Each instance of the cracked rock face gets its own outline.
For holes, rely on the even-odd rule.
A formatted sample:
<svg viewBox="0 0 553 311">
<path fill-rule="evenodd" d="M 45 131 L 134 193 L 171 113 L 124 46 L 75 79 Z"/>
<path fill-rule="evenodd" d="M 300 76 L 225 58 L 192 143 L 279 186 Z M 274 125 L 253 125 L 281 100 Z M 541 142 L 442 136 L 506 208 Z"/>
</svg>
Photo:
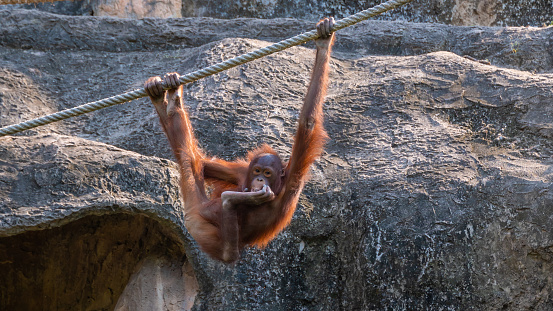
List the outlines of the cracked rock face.
<svg viewBox="0 0 553 311">
<path fill-rule="evenodd" d="M 349 1 L 337 0 L 316 1 L 296 0 L 242 0 L 238 1 L 216 0 L 205 1 L 199 0 L 175 0 L 153 1 L 127 0 L 76 0 L 44 3 L 5 5 L 5 9 L 36 9 L 58 14 L 75 15 L 114 16 L 112 17 L 139 19 L 147 17 L 167 18 L 184 17 L 207 17 L 228 19 L 239 18 L 294 18 L 315 21 L 327 16 L 333 16 L 337 18 L 343 18 L 378 5 L 386 1 L 366 0 Z M 381 20 L 398 20 L 416 22 L 448 24 L 460 26 L 535 26 L 550 25 L 553 20 L 553 8 L 548 1 L 536 0 L 427 0 L 423 1 L 414 1 L 375 18 Z"/>
<path fill-rule="evenodd" d="M 291 225 L 263 250 L 246 249 L 239 262 L 230 267 L 211 260 L 198 251 L 183 225 L 177 170 L 156 116 L 147 99 L 141 99 L 0 140 L 0 284 L 0 309 L 40 308 L 45 309 L 151 309 L 162 304 L 166 310 L 258 309 L 355 310 L 385 309 L 448 310 L 465 309 L 552 310 L 553 189 L 553 105 L 553 63 L 550 51 L 553 28 L 460 27 L 371 21 L 339 32 L 333 57 L 330 89 L 325 105 L 325 124 L 330 137 L 323 156 L 315 165 Z M 131 20 L 64 17 L 34 11 L 0 11 L 0 126 L 140 88 L 148 77 L 174 71 L 186 73 L 269 44 L 312 28 L 312 23 L 289 19 L 268 20 L 160 19 Z M 231 160 L 262 142 L 268 142 L 287 159 L 290 150 L 297 116 L 309 79 L 314 55 L 311 45 L 292 48 L 185 86 L 185 97 L 198 138 L 206 152 Z"/>
</svg>

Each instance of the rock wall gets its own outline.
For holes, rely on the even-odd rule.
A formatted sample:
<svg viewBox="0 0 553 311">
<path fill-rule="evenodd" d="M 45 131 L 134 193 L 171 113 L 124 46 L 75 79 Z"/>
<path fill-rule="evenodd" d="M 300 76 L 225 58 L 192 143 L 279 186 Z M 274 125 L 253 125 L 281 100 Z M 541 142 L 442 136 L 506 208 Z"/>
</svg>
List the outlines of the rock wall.
<svg viewBox="0 0 553 311">
<path fill-rule="evenodd" d="M 143 0 L 98 0 L 92 2 L 91 5 L 94 16 L 111 16 L 123 18 L 136 18 L 140 19 L 146 17 L 174 18 L 178 17 L 182 17 L 182 2 L 178 0 L 147 1 Z"/>
<path fill-rule="evenodd" d="M 116 303 L 119 310 L 190 310 L 191 303 L 182 303 L 188 298 L 193 302 L 197 292 L 195 277 L 187 277 L 181 270 L 190 266 L 185 257 L 181 245 L 176 244 L 158 223 L 144 216 L 132 216 L 120 213 L 116 215 L 88 216 L 63 226 L 41 231 L 31 231 L 0 239 L 0 257 L 2 261 L 0 268 L 0 291 L 2 295 L 1 310 L 113 310 Z M 174 308 L 157 308 L 166 304 Z M 153 294 L 160 291 L 159 297 Z M 141 281 L 140 277 L 149 277 Z M 157 292 L 150 288 L 155 287 Z"/>
<path fill-rule="evenodd" d="M 550 24 L 553 20 L 553 8 L 550 3 L 536 0 L 519 1 L 507 0 L 442 0 L 416 1 L 385 14 L 377 19 L 386 20 L 405 20 L 415 22 L 436 22 L 448 24 L 470 26 L 480 25 L 485 26 L 524 26 L 529 25 L 540 26 L 544 23 Z M 377 5 L 385 1 L 366 0 L 356 1 L 332 0 L 328 1 L 312 0 L 261 0 L 229 1 L 219 0 L 211 1 L 183 0 L 183 16 L 206 16 L 220 18 L 250 17 L 263 18 L 288 17 L 301 19 L 316 20 L 328 15 L 343 18 L 360 11 Z"/>
<path fill-rule="evenodd" d="M 330 138 L 322 158 L 316 163 L 291 225 L 264 249 L 246 249 L 237 264 L 229 266 L 207 259 L 187 234 L 178 197 L 177 172 L 153 109 L 145 98 L 9 137 L 0 138 L 0 297 L 0 310 L 19 310 L 23 293 L 47 293 L 58 298 L 54 303 L 34 296 L 28 304 L 46 309 L 109 309 L 164 302 L 167 310 L 185 309 L 193 298 L 195 310 L 382 310 L 553 310 L 552 256 L 553 242 L 553 141 L 553 67 L 551 42 L 553 27 L 533 28 L 460 27 L 400 22 L 371 21 L 339 32 L 333 57 L 330 89 L 325 106 L 325 122 Z M 185 73 L 269 44 L 314 26 L 299 20 L 127 19 L 59 16 L 36 11 L 4 10 L 0 12 L 0 126 L 140 88 L 148 77 L 171 71 Z M 314 55 L 311 44 L 278 53 L 185 86 L 185 97 L 200 143 L 208 152 L 230 160 L 264 141 L 288 157 L 298 113 L 309 78 Z"/>
<path fill-rule="evenodd" d="M 133 306 L 129 310 L 142 310 L 134 307 L 138 301 L 145 308 L 144 297 L 148 297 L 151 304 L 162 302 L 173 307 L 165 310 L 184 310 L 196 296 L 197 284 L 183 245 L 182 212 L 178 196 L 178 177 L 173 164 L 167 161 L 140 156 L 111 146 L 73 137 L 50 134 L 42 134 L 33 137 L 6 137 L 0 140 L 0 198 L 0 307 L 3 310 L 113 310 L 119 300 L 119 306 Z M 149 295 L 148 286 L 156 283 L 141 284 L 138 277 L 158 268 L 157 277 L 166 286 L 161 297 Z M 28 96 L 26 106 L 20 105 L 22 113 L 27 107 L 40 106 L 44 102 Z M 0 95 L 0 104 L 13 102 Z M 177 225 L 180 230 L 170 230 Z"/>
<path fill-rule="evenodd" d="M 385 1 L 367 0 L 352 1 L 336 0 L 242 0 L 238 1 L 218 0 L 205 1 L 199 0 L 170 0 L 158 1 L 136 0 L 79 0 L 50 3 L 25 5 L 10 5 L 4 7 L 11 8 L 37 9 L 60 14 L 77 15 L 112 16 L 130 18 L 157 17 L 165 18 L 174 17 L 195 17 L 236 18 L 244 17 L 263 18 L 294 18 L 314 21 L 329 15 L 342 18 L 377 5 Z M 553 21 L 553 7 L 550 2 L 538 0 L 431 0 L 427 1 L 415 0 L 413 2 L 376 18 L 382 20 L 400 20 L 404 21 L 442 23 L 463 26 L 535 26 L 550 25 Z"/>
</svg>

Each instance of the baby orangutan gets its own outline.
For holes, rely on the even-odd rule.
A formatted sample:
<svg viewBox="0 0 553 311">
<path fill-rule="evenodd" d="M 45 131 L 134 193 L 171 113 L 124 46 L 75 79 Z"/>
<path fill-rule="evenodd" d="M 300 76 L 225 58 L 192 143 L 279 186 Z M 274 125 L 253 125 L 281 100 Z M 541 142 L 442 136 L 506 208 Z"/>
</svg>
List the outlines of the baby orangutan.
<svg viewBox="0 0 553 311">
<path fill-rule="evenodd" d="M 290 158 L 287 163 L 283 163 L 278 154 L 269 145 L 264 145 L 250 152 L 246 158 L 230 162 L 220 159 L 206 157 L 198 146 L 189 117 L 183 106 L 182 92 L 183 88 L 179 83 L 179 75 L 175 73 L 167 74 L 164 80 L 171 89 L 163 91 L 161 77 L 153 77 L 148 79 L 144 86 L 159 116 L 163 128 L 180 168 L 180 184 L 185 210 L 185 225 L 202 250 L 217 260 L 229 263 L 237 260 L 241 249 L 250 245 L 263 247 L 290 223 L 311 164 L 321 155 L 327 135 L 323 127 L 323 114 L 322 107 L 327 88 L 330 54 L 334 39 L 332 31 L 334 18 L 326 18 L 317 23 L 317 30 L 320 36 L 316 41 L 317 52 L 310 83 L 299 118 L 299 122 Z M 208 198 L 205 188 L 207 183 L 213 190 Z"/>
</svg>

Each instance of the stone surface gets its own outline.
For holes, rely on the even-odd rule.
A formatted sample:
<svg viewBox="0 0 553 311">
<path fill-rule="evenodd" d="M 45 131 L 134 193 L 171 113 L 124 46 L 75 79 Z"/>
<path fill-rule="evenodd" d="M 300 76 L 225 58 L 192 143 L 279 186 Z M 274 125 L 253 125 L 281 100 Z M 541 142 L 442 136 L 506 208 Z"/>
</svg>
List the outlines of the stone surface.
<svg viewBox="0 0 553 311">
<path fill-rule="evenodd" d="M 22 4 L 2 5 L 2 9 L 12 10 L 13 9 L 23 9 L 36 10 L 65 15 L 83 15 L 88 16 L 93 15 L 91 4 L 92 1 L 88 0 L 75 0 L 71 1 L 66 1 L 44 2 L 40 3 L 38 2 L 27 4 Z"/>
<path fill-rule="evenodd" d="M 10 9 L 36 9 L 59 14 L 76 15 L 114 16 L 128 18 L 159 17 L 208 17 L 232 19 L 237 18 L 294 18 L 315 21 L 330 15 L 340 19 L 385 2 L 380 0 L 359 0 L 355 1 L 333 0 L 318 1 L 296 0 L 212 0 L 208 1 L 198 0 L 169 0 L 159 1 L 137 0 L 91 0 L 87 1 L 77 0 L 51 3 L 23 5 L 8 5 L 3 7 Z M 550 25 L 553 21 L 553 7 L 549 1 L 532 0 L 416 0 L 376 18 L 382 20 L 397 20 L 415 22 L 427 22 L 449 24 L 461 26 L 535 26 Z"/>
<path fill-rule="evenodd" d="M 177 199 L 176 171 L 153 109 L 146 98 L 109 108 L 15 137 L 0 138 L 0 233 L 0 266 L 17 284 L 0 288 L 2 296 L 14 297 L 14 292 L 49 292 L 48 284 L 31 282 L 47 276 L 64 286 L 74 286 L 71 280 L 52 273 L 45 264 L 76 247 L 72 243 L 53 244 L 61 236 L 85 236 L 79 228 L 109 228 L 87 235 L 83 254 L 92 254 L 73 274 L 88 275 L 96 271 L 110 271 L 119 277 L 116 281 L 101 273 L 97 280 L 86 279 L 86 293 L 105 306 L 115 307 L 125 285 L 135 302 L 158 283 L 136 283 L 145 267 L 167 267 L 175 281 L 188 261 L 198 284 L 195 310 L 291 310 L 360 310 L 383 309 L 449 310 L 468 309 L 497 310 L 552 310 L 553 238 L 553 142 L 551 28 L 510 28 L 464 27 L 370 21 L 340 32 L 332 63 L 331 84 L 325 108 L 325 122 L 330 138 L 322 159 L 316 163 L 291 225 L 264 250 L 247 249 L 238 263 L 230 267 L 213 261 L 199 253 L 182 226 L 181 208 Z M 10 81 L 23 85 L 0 100 L 1 122 L 13 122 L 49 109 L 62 109 L 139 88 L 148 77 L 170 71 L 186 73 L 312 28 L 307 22 L 288 19 L 270 20 L 159 19 L 127 20 L 107 18 L 65 17 L 27 11 L 0 11 L 0 89 Z M 290 49 L 185 86 L 185 97 L 201 145 L 209 152 L 230 160 L 262 142 L 268 142 L 287 158 L 299 109 L 309 78 L 314 53 L 309 45 Z M 109 242 L 108 254 L 121 258 L 121 266 L 103 265 L 95 244 Z M 125 239 L 108 232 L 119 223 L 136 223 L 139 230 Z M 85 309 L 97 305 L 66 295 L 59 305 Z M 118 255 L 119 245 L 134 245 L 139 240 L 150 241 L 132 249 L 140 259 Z M 17 278 L 27 265 L 34 267 L 29 277 Z M 468 59 L 464 55 L 490 61 L 490 65 Z M 42 245 L 51 245 L 52 255 L 47 256 Z M 99 290 L 113 283 L 110 295 Z M 151 238 L 140 238 L 147 227 Z M 21 116 L 12 114 L 20 106 Z M 54 29 L 45 37 L 44 29 Z M 33 249 L 42 256 L 31 256 Z"/>
<path fill-rule="evenodd" d="M 73 65 L 54 58 L 55 53 L 63 51 L 79 61 L 76 65 L 97 66 L 89 60 L 87 51 L 106 52 L 103 58 L 118 55 L 109 60 L 119 62 L 121 67 L 135 55 L 131 52 L 142 53 L 148 51 L 171 50 L 174 54 L 163 61 L 175 60 L 182 53 L 198 53 L 190 48 L 203 46 L 215 41 L 234 37 L 276 42 L 313 29 L 313 23 L 300 20 L 284 19 L 264 20 L 248 19 L 222 20 L 209 18 L 189 19 L 149 19 L 135 20 L 111 18 L 69 18 L 33 11 L 20 11 L 0 10 L 0 45 L 24 52 L 27 63 L 51 61 L 63 73 Z M 366 21 L 340 31 L 340 39 L 335 50 L 353 58 L 363 55 L 392 55 L 397 56 L 416 55 L 440 51 L 449 51 L 462 56 L 467 55 L 483 60 L 488 59 L 493 65 L 533 72 L 549 72 L 553 70 L 553 27 L 457 27 L 432 24 L 379 21 Z M 190 62 L 182 65 L 188 71 L 202 67 Z M 34 68 L 36 75 L 40 75 L 40 68 Z M 114 84 L 112 92 L 120 92 Z M 160 74 L 153 68 L 151 74 Z M 53 92 L 59 87 L 53 84 Z M 73 79 L 75 84 L 82 81 Z"/>
<path fill-rule="evenodd" d="M 147 1 L 141 0 L 98 0 L 92 2 L 92 9 L 94 13 L 94 16 L 110 16 L 124 18 L 140 19 L 146 17 L 173 18 L 182 17 L 181 10 L 182 6 L 182 2 L 178 0 Z"/>
<path fill-rule="evenodd" d="M 148 260 L 142 264 L 138 270 L 130 279 L 115 308 L 116 311 L 133 310 L 137 311 L 166 310 L 190 310 L 193 306 L 198 290 L 198 285 L 191 265 L 187 261 L 183 266 L 177 265 L 172 262 L 164 258 L 153 260 Z"/>
<path fill-rule="evenodd" d="M 161 280 L 168 290 L 176 291 L 177 285 L 182 287 L 180 294 L 186 293 L 193 301 L 197 285 L 194 275 L 182 279 L 182 271 L 168 268 L 166 262 L 170 259 L 172 264 L 181 267 L 190 267 L 185 251 L 182 208 L 178 196 L 178 174 L 174 164 L 166 160 L 145 157 L 107 145 L 78 138 L 52 134 L 29 137 L 5 137 L 0 140 L 0 252 L 0 291 L 3 298 L 0 304 L 1 310 L 104 310 L 113 309 L 133 272 L 146 260 L 146 268 L 158 263 Z M 164 302 L 183 307 L 189 302 L 169 296 Z M 142 298 L 142 293 L 136 293 L 131 297 L 123 295 L 129 304 Z M 174 307 L 167 310 L 186 310 Z M 177 279 L 179 284 L 171 285 Z"/>
<path fill-rule="evenodd" d="M 35 82 L 27 76 L 19 72 L 6 68 L 0 68 L 0 126 L 6 126 L 11 124 L 20 122 L 21 119 L 31 119 L 56 112 L 57 108 L 51 99 L 46 96 Z M 28 134 L 47 131 L 47 129 L 41 128 L 31 129 Z M 58 125 L 56 124 L 50 126 L 50 130 L 56 129 Z"/>
</svg>

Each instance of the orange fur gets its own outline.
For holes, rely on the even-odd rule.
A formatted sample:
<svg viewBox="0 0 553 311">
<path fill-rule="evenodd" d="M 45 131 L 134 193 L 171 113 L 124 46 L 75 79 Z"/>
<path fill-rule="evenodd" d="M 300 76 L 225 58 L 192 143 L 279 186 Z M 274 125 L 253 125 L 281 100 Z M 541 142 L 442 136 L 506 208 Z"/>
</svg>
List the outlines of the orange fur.
<svg viewBox="0 0 553 311">
<path fill-rule="evenodd" d="M 330 50 L 333 40 L 333 34 L 327 41 L 327 48 L 318 48 L 310 83 L 299 118 L 297 130 L 290 159 L 287 163 L 272 162 L 274 173 L 279 175 L 274 184 L 269 185 L 274 193 L 274 198 L 254 206 L 243 203 L 233 203 L 230 209 L 223 207 L 222 193 L 226 191 L 236 192 L 238 197 L 245 188 L 250 188 L 249 183 L 252 166 L 265 154 L 279 156 L 270 146 L 264 144 L 249 152 L 245 158 L 231 162 L 215 158 L 207 158 L 198 146 L 188 114 L 182 107 L 182 86 L 159 95 L 148 93 L 158 113 L 163 128 L 179 164 L 181 177 L 180 183 L 185 209 L 185 225 L 202 250 L 214 258 L 226 262 L 231 262 L 237 259 L 236 252 L 248 245 L 264 247 L 289 224 L 293 216 L 300 194 L 307 179 L 310 166 L 321 155 L 327 135 L 324 129 L 322 103 L 327 90 Z M 146 82 L 145 89 L 152 88 L 157 78 L 151 78 Z M 238 240 L 234 241 L 227 233 L 238 234 Z M 208 196 L 205 190 L 206 186 L 212 191 Z M 229 246 L 234 247 L 230 253 L 225 250 Z M 237 222 L 228 223 L 229 219 Z"/>
</svg>

